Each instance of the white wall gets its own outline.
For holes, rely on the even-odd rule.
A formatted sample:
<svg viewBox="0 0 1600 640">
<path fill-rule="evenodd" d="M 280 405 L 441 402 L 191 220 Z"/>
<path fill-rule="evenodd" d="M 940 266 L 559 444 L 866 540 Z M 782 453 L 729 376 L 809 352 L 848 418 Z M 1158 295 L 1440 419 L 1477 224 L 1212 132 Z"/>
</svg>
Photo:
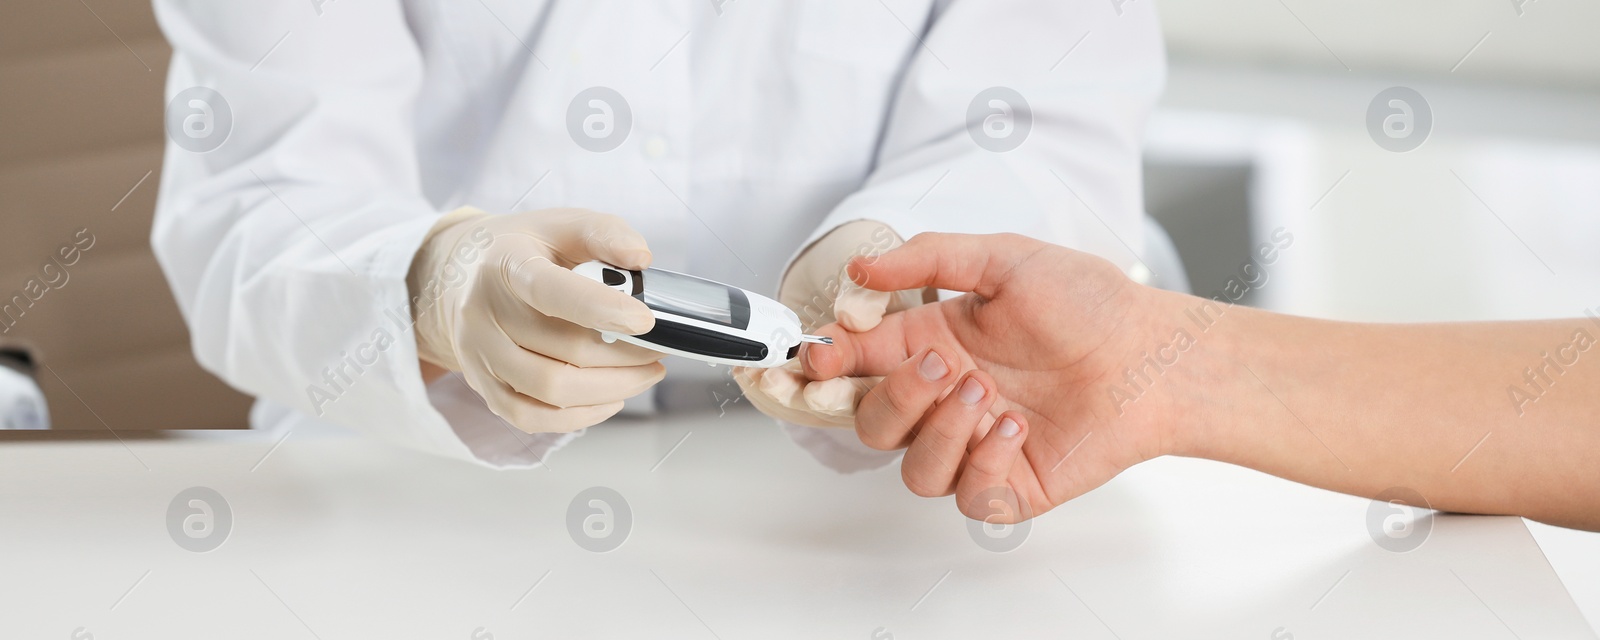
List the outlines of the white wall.
<svg viewBox="0 0 1600 640">
<path fill-rule="evenodd" d="M 1311 0 L 1159 0 L 1168 47 L 1177 58 L 1218 60 L 1249 67 L 1303 68 L 1333 73 L 1408 73 L 1447 76 L 1467 82 L 1551 87 L 1558 86 L 1594 89 L 1600 86 L 1600 41 L 1594 37 L 1596 25 L 1600 25 L 1600 4 L 1585 0 Z"/>
</svg>

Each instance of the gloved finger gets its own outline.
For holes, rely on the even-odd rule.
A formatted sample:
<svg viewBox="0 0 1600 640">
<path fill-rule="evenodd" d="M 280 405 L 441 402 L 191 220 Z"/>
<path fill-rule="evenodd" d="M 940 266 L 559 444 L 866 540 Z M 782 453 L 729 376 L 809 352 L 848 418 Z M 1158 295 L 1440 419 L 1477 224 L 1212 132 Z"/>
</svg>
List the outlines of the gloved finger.
<svg viewBox="0 0 1600 640">
<path fill-rule="evenodd" d="M 856 404 L 870 386 L 865 380 L 857 378 L 837 378 L 829 381 L 809 382 L 801 374 L 786 367 L 768 369 L 746 370 L 736 373 L 736 381 L 741 373 L 752 382 L 748 385 L 741 382 L 747 395 L 763 396 L 768 402 L 789 410 L 825 416 L 832 419 L 844 418 L 849 425 L 853 421 Z"/>
<path fill-rule="evenodd" d="M 1020 522 L 1033 516 L 1031 505 L 1010 486 L 1009 479 L 1028 432 L 1028 422 L 1018 413 L 1009 411 L 1001 415 L 995 426 L 972 451 L 967 458 L 956 487 L 957 504 L 962 513 L 971 518 L 997 524 L 1007 524 Z"/>
<path fill-rule="evenodd" d="M 965 292 L 974 292 L 991 299 L 1004 283 L 1004 279 L 1016 266 L 1048 245 L 1041 241 L 1015 234 L 973 235 L 933 233 L 924 233 L 916 236 L 900 247 L 878 256 L 854 259 L 847 268 L 850 278 L 870 290 L 891 291 L 929 287 Z"/>
<path fill-rule="evenodd" d="M 524 396 L 516 396 L 509 399 L 510 411 L 500 416 L 525 433 L 568 433 L 599 424 L 614 416 L 622 410 L 624 403 L 619 401 L 602 405 L 562 408 L 555 407 Z"/>
<path fill-rule="evenodd" d="M 853 416 L 860 401 L 873 386 L 867 379 L 856 377 L 840 377 L 827 380 L 805 382 L 802 394 L 803 398 L 803 407 L 813 411 L 837 415 L 846 415 Z"/>
<path fill-rule="evenodd" d="M 995 401 L 994 382 L 985 372 L 974 370 L 956 385 L 955 390 L 936 403 L 919 424 L 915 439 L 908 448 L 902 463 L 902 480 L 914 494 L 925 497 L 938 497 L 952 493 L 973 436 Z"/>
<path fill-rule="evenodd" d="M 782 368 L 766 369 L 761 375 L 756 388 L 762 393 L 784 407 L 792 409 L 804 409 L 801 395 L 805 384 L 804 378 L 798 373 Z"/>
<path fill-rule="evenodd" d="M 761 369 L 739 368 L 734 370 L 734 378 L 752 405 L 764 414 L 781 421 L 804 426 L 824 428 L 854 428 L 854 416 L 835 416 L 807 410 L 802 410 L 784 406 L 758 388 L 760 381 L 768 374 L 782 369 Z"/>
<path fill-rule="evenodd" d="M 551 248 L 565 264 L 561 265 L 567 268 L 596 259 L 625 269 L 643 269 L 649 267 L 652 257 L 645 239 L 623 219 L 617 216 L 581 209 L 565 209 L 551 212 L 544 218 L 541 232 Z"/>
<path fill-rule="evenodd" d="M 654 316 L 641 301 L 554 263 L 545 258 L 536 256 L 509 267 L 506 274 L 507 287 L 524 303 L 545 315 L 560 318 L 588 328 L 637 335 L 650 331 L 654 325 Z"/>
<path fill-rule="evenodd" d="M 892 450 L 906 447 L 914 433 L 914 429 L 936 400 L 948 389 L 959 373 L 953 364 L 960 362 L 953 355 L 941 354 L 939 350 L 930 347 L 904 362 L 874 387 L 861 401 L 856 412 L 856 425 L 858 438 L 869 447 L 880 450 Z"/>
<path fill-rule="evenodd" d="M 624 403 L 620 401 L 597 405 L 562 408 L 545 403 L 517 392 L 507 383 L 497 378 L 487 369 L 480 367 L 465 367 L 462 372 L 470 387 L 477 391 L 492 412 L 525 433 L 567 433 L 598 424 L 622 410 Z"/>
<path fill-rule="evenodd" d="M 621 341 L 605 343 L 598 331 L 557 318 L 550 317 L 524 307 L 520 313 L 496 319 L 500 329 L 521 347 L 579 367 L 600 367 L 637 366 L 659 361 L 665 357 L 663 353 Z M 523 306 L 519 300 L 516 306 Z"/>
<path fill-rule="evenodd" d="M 563 408 L 612 403 L 638 395 L 665 377 L 665 367 L 658 363 L 637 366 L 581 368 L 528 350 L 513 347 L 505 351 L 483 355 L 483 366 L 518 392 L 553 406 Z"/>
<path fill-rule="evenodd" d="M 838 294 L 833 304 L 834 317 L 844 329 L 854 332 L 864 332 L 875 328 L 882 320 L 894 294 L 890 292 L 869 290 L 845 278 L 841 282 Z"/>
<path fill-rule="evenodd" d="M 851 257 L 875 254 L 901 244 L 900 238 L 890 227 L 878 221 L 862 219 L 841 224 L 801 250 L 781 278 L 777 299 L 799 315 L 803 327 L 807 330 L 836 321 L 835 304 L 842 288 L 851 284 L 843 269 Z"/>
</svg>

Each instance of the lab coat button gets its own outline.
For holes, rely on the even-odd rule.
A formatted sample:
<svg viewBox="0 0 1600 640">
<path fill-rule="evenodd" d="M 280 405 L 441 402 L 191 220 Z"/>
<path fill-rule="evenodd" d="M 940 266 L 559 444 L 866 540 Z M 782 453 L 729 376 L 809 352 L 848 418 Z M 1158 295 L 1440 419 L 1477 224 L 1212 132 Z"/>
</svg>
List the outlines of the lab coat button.
<svg viewBox="0 0 1600 640">
<path fill-rule="evenodd" d="M 657 135 L 652 135 L 646 141 L 644 147 L 645 154 L 652 159 L 659 159 L 665 157 L 668 151 L 668 145 L 666 140 L 662 137 Z"/>
</svg>

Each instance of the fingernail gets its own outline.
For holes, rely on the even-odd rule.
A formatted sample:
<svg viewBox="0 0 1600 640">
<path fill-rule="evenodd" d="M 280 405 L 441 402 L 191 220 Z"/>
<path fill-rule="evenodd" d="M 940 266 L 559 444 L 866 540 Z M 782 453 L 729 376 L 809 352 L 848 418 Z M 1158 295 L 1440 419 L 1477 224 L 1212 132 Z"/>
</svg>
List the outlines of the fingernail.
<svg viewBox="0 0 1600 640">
<path fill-rule="evenodd" d="M 640 249 L 628 252 L 626 255 L 631 264 L 640 267 L 648 267 L 652 259 L 652 254 L 647 250 Z"/>
<path fill-rule="evenodd" d="M 930 381 L 934 381 L 942 379 L 949 371 L 948 367 L 942 358 L 935 351 L 930 351 L 919 365 L 919 373 L 926 379 Z"/>
<path fill-rule="evenodd" d="M 814 365 L 812 351 L 809 344 L 801 345 L 801 352 L 800 356 L 804 365 L 804 368 L 812 372 L 816 372 L 818 368 Z"/>
<path fill-rule="evenodd" d="M 1001 437 L 1015 437 L 1020 431 L 1020 425 L 1011 418 L 1007 417 L 1002 420 L 998 428 L 998 432 Z"/>
<path fill-rule="evenodd" d="M 970 406 L 975 405 L 984 398 L 986 390 L 983 385 L 970 376 L 962 385 L 958 392 L 959 399 L 965 404 Z"/>
</svg>

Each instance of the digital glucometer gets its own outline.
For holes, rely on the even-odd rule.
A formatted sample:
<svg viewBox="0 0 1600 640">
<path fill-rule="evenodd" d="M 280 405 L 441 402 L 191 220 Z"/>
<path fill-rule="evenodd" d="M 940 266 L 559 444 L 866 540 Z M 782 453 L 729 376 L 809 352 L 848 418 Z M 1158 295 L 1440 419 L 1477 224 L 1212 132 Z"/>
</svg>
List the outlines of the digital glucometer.
<svg viewBox="0 0 1600 640">
<path fill-rule="evenodd" d="M 662 269 L 626 270 L 596 260 L 575 266 L 573 271 L 642 301 L 654 313 L 655 325 L 651 331 L 638 336 L 606 331 L 600 333 L 605 342 L 620 340 L 657 351 L 716 364 L 764 368 L 776 367 L 796 357 L 801 342 L 832 344 L 832 339 L 803 334 L 798 315 L 775 300 L 729 285 Z"/>
</svg>

